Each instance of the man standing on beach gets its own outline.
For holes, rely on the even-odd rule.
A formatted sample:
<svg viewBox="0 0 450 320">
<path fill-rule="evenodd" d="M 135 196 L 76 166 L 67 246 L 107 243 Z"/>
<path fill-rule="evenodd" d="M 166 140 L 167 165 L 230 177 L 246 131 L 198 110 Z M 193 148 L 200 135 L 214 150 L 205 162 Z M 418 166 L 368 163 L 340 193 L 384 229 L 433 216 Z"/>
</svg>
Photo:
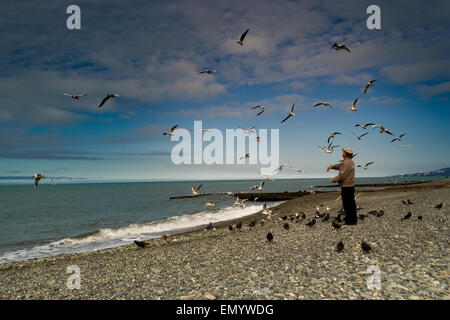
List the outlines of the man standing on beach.
<svg viewBox="0 0 450 320">
<path fill-rule="evenodd" d="M 343 159 L 341 163 L 336 164 L 327 167 L 327 173 L 331 169 L 339 170 L 339 174 L 335 177 L 330 179 L 330 182 L 334 183 L 337 182 L 341 188 L 341 195 L 343 207 L 346 215 L 345 219 L 344 219 L 347 225 L 353 225 L 357 223 L 356 205 L 354 197 L 355 175 L 355 168 L 353 160 L 352 161 L 353 151 L 349 148 L 342 148 L 343 154 Z"/>
</svg>

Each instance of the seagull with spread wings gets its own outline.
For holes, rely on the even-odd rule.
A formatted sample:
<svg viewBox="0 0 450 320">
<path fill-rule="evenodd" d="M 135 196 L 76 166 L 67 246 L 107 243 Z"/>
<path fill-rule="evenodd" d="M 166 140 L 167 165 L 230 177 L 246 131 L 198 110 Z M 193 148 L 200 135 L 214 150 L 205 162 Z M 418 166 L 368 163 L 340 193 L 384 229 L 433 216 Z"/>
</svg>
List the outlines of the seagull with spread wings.
<svg viewBox="0 0 450 320">
<path fill-rule="evenodd" d="M 249 30 L 248 28 L 241 36 L 239 40 L 235 41 L 240 45 L 243 46 L 243 42 Z"/>
<path fill-rule="evenodd" d="M 216 73 L 216 70 L 203 70 L 198 73 L 199 74 L 211 74 Z"/>
<path fill-rule="evenodd" d="M 356 98 L 353 102 L 351 107 L 344 107 L 347 109 L 351 111 L 358 111 L 358 109 L 356 107 L 357 101 L 358 103 L 359 98 Z"/>
<path fill-rule="evenodd" d="M 262 114 L 265 110 L 265 107 L 260 105 L 253 107 L 250 109 L 255 109 L 259 108 L 261 111 L 256 115 L 258 116 Z"/>
<path fill-rule="evenodd" d="M 393 139 L 391 142 L 392 143 L 396 141 L 401 141 L 403 136 L 405 136 L 405 134 L 402 134 L 398 137 Z"/>
<path fill-rule="evenodd" d="M 257 185 L 255 185 L 250 188 L 251 190 L 255 190 L 262 191 L 264 188 L 265 181 L 262 181 L 259 186 Z"/>
<path fill-rule="evenodd" d="M 61 92 L 62 94 L 66 96 L 70 96 L 72 98 L 76 100 L 78 100 L 83 97 L 87 96 L 87 94 L 79 95 L 70 94 L 63 92 Z"/>
<path fill-rule="evenodd" d="M 367 123 L 363 125 L 359 124 L 356 124 L 355 127 L 362 127 L 360 128 L 365 129 L 368 127 L 366 126 L 376 125 L 373 123 Z"/>
<path fill-rule="evenodd" d="M 99 108 L 103 106 L 109 99 L 119 97 L 117 96 L 121 96 L 118 94 L 111 93 L 109 94 L 103 99 L 98 107 Z"/>
<path fill-rule="evenodd" d="M 36 190 L 38 187 L 39 182 L 41 179 L 46 177 L 47 176 L 38 173 L 34 173 L 33 177 L 34 179 L 34 189 Z"/>
<path fill-rule="evenodd" d="M 334 139 L 337 134 L 343 134 L 339 132 L 334 132 L 329 136 L 327 141 L 329 142 L 327 143 L 330 143 L 330 139 Z"/>
<path fill-rule="evenodd" d="M 365 132 L 365 133 L 361 135 L 357 135 L 354 133 L 353 133 L 359 141 L 360 140 L 361 140 L 362 137 L 368 134 L 368 132 Z"/>
<path fill-rule="evenodd" d="M 339 44 L 335 42 L 332 46 L 332 48 L 336 50 L 337 51 L 342 50 L 346 50 L 347 52 L 351 52 L 350 48 L 345 44 L 340 44 L 339 46 Z"/>
<path fill-rule="evenodd" d="M 317 103 L 313 106 L 314 108 L 322 105 L 326 107 L 328 107 L 332 108 L 331 104 L 330 104 L 326 102 L 319 102 Z"/>
<path fill-rule="evenodd" d="M 178 127 L 178 124 L 174 126 L 168 131 L 170 132 L 164 132 L 163 135 L 168 135 L 173 136 L 174 132 Z"/>
<path fill-rule="evenodd" d="M 369 88 L 370 87 L 374 86 L 374 84 L 376 80 L 370 80 L 366 85 L 364 89 L 364 94 L 366 94 L 366 93 Z"/>
<path fill-rule="evenodd" d="M 295 117 L 294 108 L 295 104 L 294 103 L 291 107 L 290 112 L 289 110 L 289 115 L 284 119 L 280 122 L 282 123 L 289 119 L 291 117 Z"/>
<path fill-rule="evenodd" d="M 364 165 L 357 165 L 357 167 L 360 167 L 364 169 L 365 170 L 367 170 L 369 165 L 373 164 L 375 162 L 369 162 Z"/>
<path fill-rule="evenodd" d="M 202 186 L 202 184 L 200 184 L 197 188 L 194 186 L 192 186 L 191 191 L 192 189 L 192 194 L 195 195 L 199 195 L 199 191 Z"/>
</svg>

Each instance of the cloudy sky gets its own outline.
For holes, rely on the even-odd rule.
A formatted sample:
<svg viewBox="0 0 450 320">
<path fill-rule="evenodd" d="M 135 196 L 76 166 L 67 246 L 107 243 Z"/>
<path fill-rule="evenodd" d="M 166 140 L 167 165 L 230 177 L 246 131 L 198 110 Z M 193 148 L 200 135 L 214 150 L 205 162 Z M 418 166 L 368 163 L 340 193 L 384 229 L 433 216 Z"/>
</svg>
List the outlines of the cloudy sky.
<svg viewBox="0 0 450 320">
<path fill-rule="evenodd" d="M 327 177 L 325 166 L 340 159 L 340 152 L 325 154 L 316 147 L 325 145 L 330 132 L 340 131 L 335 144 L 352 148 L 359 153 L 355 163 L 376 162 L 368 171 L 357 171 L 358 176 L 378 176 L 438 169 L 450 165 L 449 138 L 450 58 L 449 25 L 450 1 L 427 1 L 376 1 L 381 9 L 381 31 L 366 28 L 367 8 L 374 1 L 322 1 L 316 0 L 294 1 L 118 1 L 53 1 L 1 1 L 0 6 L 0 172 L 0 178 L 29 176 L 37 172 L 67 180 L 212 179 L 257 177 L 259 165 L 173 165 L 169 155 L 175 143 L 161 133 L 176 124 L 192 130 L 194 120 L 203 120 L 203 127 L 222 129 L 254 126 L 258 129 L 280 129 L 280 160 L 305 170 L 307 174 L 283 173 L 280 177 Z M 369 128 L 369 134 L 359 142 L 353 134 L 363 132 L 355 123 L 379 122 L 397 135 L 407 133 L 402 142 L 390 143 L 391 137 Z M 68 30 L 66 8 L 75 3 L 81 8 L 81 30 Z M 280 125 L 293 101 L 296 106 L 296 117 Z M 99 103 L 108 92 L 120 93 L 119 97 L 98 108 Z M 346 42 L 352 53 L 330 49 L 334 42 Z M 331 102 L 333 109 L 313 109 L 311 105 L 320 100 Z M 358 96 L 360 111 L 351 112 L 344 110 Z M 89 95 L 77 101 L 63 95 L 61 91 Z M 251 28 L 241 48 L 235 41 L 246 28 Z M 259 116 L 249 108 L 259 104 L 266 106 L 266 112 Z M 376 78 L 376 83 L 365 96 L 362 91 L 366 82 Z M 197 75 L 201 69 L 216 69 L 215 75 Z"/>
</svg>

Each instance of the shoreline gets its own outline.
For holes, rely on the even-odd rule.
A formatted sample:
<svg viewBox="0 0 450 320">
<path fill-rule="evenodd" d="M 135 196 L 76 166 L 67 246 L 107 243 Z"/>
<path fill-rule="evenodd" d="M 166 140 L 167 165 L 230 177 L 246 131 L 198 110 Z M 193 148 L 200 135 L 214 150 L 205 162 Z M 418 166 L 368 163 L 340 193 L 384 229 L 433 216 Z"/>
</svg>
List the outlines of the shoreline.
<svg viewBox="0 0 450 320">
<path fill-rule="evenodd" d="M 345 256 L 334 252 L 330 239 L 340 234 L 348 238 L 344 243 L 352 248 L 348 254 L 353 267 L 368 259 L 375 263 L 387 257 L 383 255 L 372 260 L 382 242 L 392 240 L 386 231 L 398 224 L 404 211 L 423 204 L 425 199 L 432 197 L 448 199 L 449 192 L 447 179 L 419 185 L 391 187 L 378 190 L 359 190 L 360 196 L 357 200 L 364 208 L 361 213 L 366 213 L 375 203 L 386 209 L 386 216 L 378 219 L 370 217 L 354 226 L 346 226 L 340 230 L 333 230 L 329 225 L 318 221 L 316 227 L 308 228 L 302 223 L 289 222 L 292 230 L 284 232 L 282 224 L 274 221 L 279 216 L 304 210 L 308 220 L 313 216 L 315 204 L 324 203 L 332 207 L 332 216 L 342 204 L 337 199 L 339 193 L 334 191 L 307 195 L 287 201 L 273 208 L 275 218 L 260 227 L 259 221 L 264 216 L 260 213 L 214 225 L 215 231 L 196 230 L 174 236 L 178 241 L 170 245 L 160 238 L 144 241 L 149 245 L 143 250 L 132 244 L 95 251 L 72 254 L 65 254 L 21 261 L 7 262 L 0 265 L 0 299 L 110 299 L 152 299 L 165 298 L 206 299 L 206 293 L 221 299 L 262 299 L 347 298 L 352 299 L 354 295 L 346 296 L 334 289 L 331 295 L 322 293 L 323 297 L 312 294 L 304 287 L 305 294 L 291 292 L 294 296 L 281 292 L 276 296 L 273 289 L 267 290 L 264 281 L 251 292 L 246 292 L 242 286 L 236 285 L 240 294 L 230 290 L 229 285 L 240 279 L 227 269 L 233 269 L 235 264 L 242 264 L 242 270 L 235 270 L 238 274 L 245 273 L 244 279 L 252 284 L 262 277 L 255 266 L 262 261 L 274 263 L 287 263 L 287 270 L 291 270 L 288 279 L 303 271 L 295 269 L 295 263 L 283 261 L 283 254 L 289 258 L 302 247 L 297 247 L 295 239 L 300 240 L 308 250 L 302 252 L 307 258 L 307 273 L 311 278 L 311 266 Z M 433 228 L 424 232 L 435 212 L 431 209 L 419 209 L 425 220 L 419 224 L 417 218 L 408 222 L 417 229 L 410 236 L 427 238 L 417 245 L 443 246 L 441 250 L 446 255 L 432 262 L 442 267 L 448 265 L 448 234 L 446 224 L 432 221 Z M 381 226 L 376 233 L 380 239 L 366 239 L 374 248 L 374 254 L 362 255 L 356 239 L 352 239 L 351 230 L 363 234 L 376 232 L 366 227 L 366 220 L 376 223 L 392 219 L 394 223 Z M 72 291 L 66 288 L 67 276 L 66 267 L 73 264 L 79 266 L 88 288 Z M 435 277 L 442 286 L 438 288 L 441 295 L 423 297 L 429 299 L 450 299 L 448 291 L 448 271 L 446 266 L 441 276 Z M 199 288 L 194 285 L 201 282 L 202 275 L 215 283 L 221 282 L 220 290 L 212 290 L 207 283 Z M 324 244 L 328 249 L 316 254 L 307 240 Z M 242 231 L 228 231 L 228 224 L 242 221 Z M 411 197 L 416 205 L 407 208 L 397 199 Z M 275 234 L 274 244 L 266 244 L 265 235 L 269 229 Z M 161 289 L 159 285 L 167 283 L 168 279 L 178 284 L 170 290 Z M 198 271 L 204 269 L 205 264 L 222 272 L 210 274 Z M 382 294 L 378 296 L 355 294 L 356 298 L 383 298 Z M 259 220 L 257 226 L 251 229 L 246 225 L 253 219 Z M 448 217 L 448 211 L 445 204 L 438 214 Z M 265 265 L 269 274 L 278 271 L 269 265 Z M 250 260 L 248 265 L 234 259 L 239 255 L 243 261 Z M 399 229 L 392 235 L 399 237 L 405 230 Z M 278 285 L 287 279 L 282 278 L 271 282 Z M 438 251 L 427 249 L 427 254 L 438 255 Z M 243 256 L 239 249 L 241 244 L 247 244 L 241 249 L 247 253 Z M 393 220 L 396 210 L 403 211 Z M 130 269 L 138 273 L 130 278 Z M 93 274 L 101 272 L 98 281 Z M 88 287 L 99 288 L 99 292 L 93 291 Z M 138 283 L 147 288 L 140 291 Z M 388 249 L 396 251 L 395 246 L 390 245 Z M 101 291 L 101 285 L 111 290 Z M 154 274 L 160 281 L 152 281 Z M 360 270 L 355 274 L 361 279 Z M 380 204 L 379 197 L 386 200 Z M 116 283 L 121 289 L 115 291 Z M 396 292 L 401 297 L 406 298 L 403 294 Z M 432 239 L 440 239 L 440 244 Z M 390 199 L 396 199 L 393 205 Z"/>
</svg>

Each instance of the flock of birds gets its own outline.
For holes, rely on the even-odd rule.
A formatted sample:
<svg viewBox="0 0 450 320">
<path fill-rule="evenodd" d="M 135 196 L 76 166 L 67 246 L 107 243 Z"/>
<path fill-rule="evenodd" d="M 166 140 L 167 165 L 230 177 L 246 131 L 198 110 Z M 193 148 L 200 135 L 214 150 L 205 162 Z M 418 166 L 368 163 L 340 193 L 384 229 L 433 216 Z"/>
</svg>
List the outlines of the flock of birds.
<svg viewBox="0 0 450 320">
<path fill-rule="evenodd" d="M 330 208 L 326 206 L 326 212 L 321 213 L 320 208 L 324 205 L 316 206 L 316 211 L 314 217 L 304 225 L 309 227 L 313 227 L 319 218 L 323 222 L 328 222 L 330 218 Z M 298 212 L 288 216 L 286 215 L 276 219 L 277 222 L 284 221 L 283 228 L 289 231 L 290 227 L 287 220 L 298 222 L 306 219 L 306 214 L 303 212 Z M 340 135 L 343 133 L 335 131 L 328 137 L 326 147 L 319 146 L 319 149 L 327 153 L 331 153 L 340 145 L 333 145 L 336 135 Z M 391 131 L 380 124 L 370 123 L 364 124 L 357 124 L 354 126 L 366 130 L 370 125 L 373 129 L 378 128 L 381 134 L 395 135 Z M 332 219 L 332 226 L 336 229 L 346 226 L 340 224 L 343 220 L 344 211 L 342 209 L 338 211 L 338 215 Z M 268 209 L 267 203 L 264 203 L 261 213 L 267 218 L 261 220 L 259 224 L 264 225 L 266 219 L 271 221 L 273 214 L 273 210 Z M 351 54 L 351 49 L 345 44 L 334 43 L 331 48 L 337 51 L 344 50 Z M 119 94 L 109 93 L 102 100 L 98 106 L 99 109 L 109 100 L 120 96 Z M 304 170 L 292 167 L 285 163 L 274 170 L 273 174 L 281 172 L 285 166 L 300 173 L 304 172 Z M 293 103 L 288 112 L 287 116 L 281 120 L 281 124 L 294 117 L 295 102 Z M 351 107 L 345 106 L 344 108 L 353 112 L 357 112 L 359 110 L 357 106 L 359 96 L 353 100 Z M 35 172 L 34 177 L 34 188 L 37 189 L 40 180 L 47 177 L 46 176 Z M 322 106 L 326 108 L 334 108 L 331 104 L 325 101 L 321 101 L 313 105 L 314 109 Z M 88 94 L 71 94 L 62 92 L 63 95 L 68 96 L 75 100 L 79 100 Z M 247 135 L 256 134 L 258 143 L 260 139 L 253 127 L 246 129 L 239 127 Z M 254 110 L 258 109 L 256 116 L 262 115 L 266 110 L 265 106 L 258 105 L 250 108 Z M 365 86 L 363 91 L 366 95 L 369 89 L 375 85 L 376 80 L 370 80 Z M 247 29 L 236 42 L 242 47 L 249 30 Z M 233 205 L 245 208 L 245 203 L 248 199 L 236 199 Z M 163 132 L 163 135 L 173 136 L 175 130 L 180 127 L 174 124 L 167 132 Z M 262 191 L 264 188 L 265 180 L 258 185 L 254 185 L 250 187 L 251 190 Z M 192 194 L 196 196 L 200 195 L 200 189 L 203 184 L 196 186 L 192 186 Z M 364 253 L 371 251 L 371 246 L 362 240 L 361 246 Z M 235 225 L 229 225 L 229 231 L 240 230 L 243 222 L 239 222 Z M 165 234 L 161 237 L 168 243 L 172 243 L 178 240 Z M 383 210 L 378 211 L 374 210 L 367 213 L 379 217 L 385 215 Z M 216 70 L 209 69 L 198 72 L 201 75 L 206 74 L 210 75 L 216 73 Z M 274 238 L 273 232 L 269 231 L 265 237 L 270 244 Z M 344 249 L 344 244 L 341 240 L 336 246 L 336 250 L 341 253 Z M 145 242 L 136 240 L 134 243 L 139 247 L 143 248 L 147 245 Z M 404 133 L 391 140 L 391 143 L 402 140 L 405 135 Z M 365 170 L 375 162 L 369 162 L 364 165 L 356 166 Z M 257 225 L 257 220 L 253 220 L 247 225 L 251 229 Z M 367 131 L 360 135 L 354 134 L 358 141 L 368 134 Z M 216 206 L 211 200 L 204 204 L 207 207 L 215 208 Z M 412 214 L 410 211 L 402 218 L 403 221 L 411 218 Z M 363 220 L 369 215 L 358 214 L 359 220 Z M 205 230 L 213 230 L 215 229 L 210 222 Z M 246 154 L 239 159 L 246 159 L 250 157 L 250 154 Z M 263 177 L 272 181 L 275 180 L 270 176 L 264 175 Z M 408 201 L 402 201 L 406 205 L 411 205 L 412 203 L 408 198 Z M 438 209 L 442 208 L 442 203 L 435 206 Z M 55 184 L 52 178 L 51 180 L 53 186 Z M 203 129 L 203 131 L 207 131 L 211 129 Z M 416 217 L 421 220 L 422 216 Z M 358 211 L 363 208 L 357 208 Z"/>
<path fill-rule="evenodd" d="M 336 134 L 342 134 L 339 132 L 335 132 L 330 135 L 326 147 L 319 146 L 318 148 L 326 153 L 330 154 L 340 145 L 332 145 Z M 369 126 L 380 129 L 380 133 L 385 133 L 390 135 L 394 134 L 382 125 L 373 123 L 368 123 L 363 125 L 357 124 L 354 126 L 365 129 Z M 113 93 L 108 93 L 101 101 L 97 108 L 101 108 L 109 100 L 120 96 L 119 94 Z M 343 43 L 342 44 L 334 43 L 331 48 L 337 51 L 343 50 L 351 53 L 349 46 Z M 288 112 L 287 116 L 281 120 L 281 124 L 285 122 L 289 119 L 295 117 L 294 109 L 295 107 L 295 103 L 293 103 Z M 255 134 L 257 142 L 261 140 L 254 128 L 254 126 L 248 129 L 238 128 L 248 135 Z M 89 94 L 75 94 L 62 92 L 63 95 L 70 97 L 75 100 L 79 100 L 87 96 Z M 249 30 L 249 28 L 243 32 L 238 40 L 235 40 L 238 45 L 243 46 Z M 358 96 L 349 107 L 345 106 L 344 108 L 354 112 L 358 111 L 357 104 L 359 100 Z M 321 101 L 313 105 L 313 109 L 322 106 L 328 108 L 333 108 L 331 104 L 325 101 Z M 34 177 L 34 185 L 36 190 L 40 180 L 46 176 L 35 172 Z M 197 73 L 200 75 L 212 75 L 218 71 L 211 69 L 205 69 Z M 173 136 L 175 130 L 179 129 L 179 125 L 174 125 L 167 132 L 163 132 L 163 135 Z M 363 91 L 365 95 L 368 92 L 369 88 L 374 86 L 376 80 L 370 80 L 365 86 Z M 259 105 L 250 108 L 259 110 L 256 116 L 262 115 L 266 110 L 265 106 Z M 392 138 L 391 142 L 401 141 L 405 135 L 404 133 L 393 139 Z M 373 164 L 375 162 L 370 162 L 365 165 L 360 165 L 356 166 L 367 170 L 369 164 Z M 354 134 L 358 140 L 367 135 L 368 131 L 360 135 Z M 246 154 L 240 158 L 240 160 L 250 158 L 251 154 Z M 290 168 L 299 173 L 303 173 L 304 170 L 294 168 Z M 266 175 L 263 177 L 273 181 L 274 179 Z M 273 172 L 276 173 L 276 171 L 280 172 L 283 166 Z M 202 131 L 209 131 L 210 129 L 206 128 Z"/>
</svg>

